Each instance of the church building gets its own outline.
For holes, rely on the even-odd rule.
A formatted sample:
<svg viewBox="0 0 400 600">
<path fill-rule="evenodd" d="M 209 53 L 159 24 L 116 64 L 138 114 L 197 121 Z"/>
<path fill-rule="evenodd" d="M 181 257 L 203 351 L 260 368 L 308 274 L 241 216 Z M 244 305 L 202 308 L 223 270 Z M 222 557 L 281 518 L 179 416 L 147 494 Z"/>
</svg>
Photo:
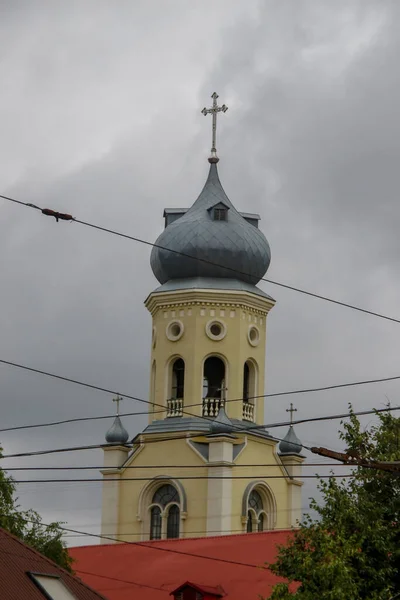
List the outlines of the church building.
<svg viewBox="0 0 400 600">
<path fill-rule="evenodd" d="M 131 441 L 118 414 L 106 437 L 104 448 L 102 524 L 103 541 L 137 541 L 155 539 L 225 535 L 295 527 L 301 517 L 301 487 L 302 447 L 291 426 L 284 440 L 279 441 L 263 427 L 269 412 L 264 410 L 267 318 L 276 301 L 256 286 L 270 265 L 270 247 L 259 226 L 260 215 L 238 211 L 226 194 L 219 180 L 215 139 L 217 113 L 226 111 L 227 107 L 217 105 L 218 95 L 214 94 L 212 107 L 201 112 L 212 115 L 213 138 L 208 177 L 200 194 L 190 208 L 164 208 L 165 228 L 152 249 L 150 265 L 160 285 L 148 295 L 144 305 L 152 316 L 150 370 L 149 419 L 147 427 Z"/>
</svg>

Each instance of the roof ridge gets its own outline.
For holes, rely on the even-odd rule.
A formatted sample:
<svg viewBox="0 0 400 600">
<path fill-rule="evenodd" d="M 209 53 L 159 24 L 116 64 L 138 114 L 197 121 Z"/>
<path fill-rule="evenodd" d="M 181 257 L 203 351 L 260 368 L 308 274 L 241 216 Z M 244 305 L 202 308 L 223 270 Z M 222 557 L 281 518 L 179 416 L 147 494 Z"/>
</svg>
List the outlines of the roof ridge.
<svg viewBox="0 0 400 600">
<path fill-rule="evenodd" d="M 282 529 L 276 529 L 259 532 L 246 533 L 239 533 L 222 535 L 206 536 L 197 536 L 193 537 L 155 540 L 125 541 L 127 542 L 121 541 L 97 544 L 90 544 L 70 547 L 77 551 L 81 548 L 103 548 L 111 546 L 115 546 L 140 545 L 145 547 L 149 545 L 156 545 L 162 543 L 174 544 L 188 541 L 201 540 L 206 540 L 223 539 L 241 537 L 248 537 L 256 535 L 269 535 L 277 533 L 293 533 L 293 528 L 284 528 Z"/>
</svg>

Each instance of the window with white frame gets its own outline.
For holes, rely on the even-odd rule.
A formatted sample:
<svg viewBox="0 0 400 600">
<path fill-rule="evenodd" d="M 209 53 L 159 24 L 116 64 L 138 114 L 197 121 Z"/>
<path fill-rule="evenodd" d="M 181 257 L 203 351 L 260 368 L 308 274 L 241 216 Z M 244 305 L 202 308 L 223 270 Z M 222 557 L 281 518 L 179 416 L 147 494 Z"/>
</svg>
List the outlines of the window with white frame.
<svg viewBox="0 0 400 600">
<path fill-rule="evenodd" d="M 274 528 L 276 521 L 276 505 L 274 497 L 268 486 L 263 481 L 256 484 L 249 484 L 246 489 L 243 499 L 243 511 L 242 515 L 245 523 L 245 529 L 248 533 L 255 532 L 260 532 Z"/>
<path fill-rule="evenodd" d="M 164 537 L 169 538 L 178 538 L 180 533 L 180 523 L 181 513 L 179 492 L 172 484 L 164 483 L 154 493 L 150 509 L 150 539 L 160 539 Z"/>
</svg>

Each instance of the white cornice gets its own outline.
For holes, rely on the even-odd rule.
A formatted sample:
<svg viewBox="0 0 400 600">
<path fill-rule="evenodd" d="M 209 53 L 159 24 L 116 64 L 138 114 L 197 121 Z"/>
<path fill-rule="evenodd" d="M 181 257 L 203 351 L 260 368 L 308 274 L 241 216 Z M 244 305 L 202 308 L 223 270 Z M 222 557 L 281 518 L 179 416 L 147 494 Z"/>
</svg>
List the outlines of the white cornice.
<svg viewBox="0 0 400 600">
<path fill-rule="evenodd" d="M 147 298 L 145 302 L 146 307 L 153 316 L 158 309 L 180 306 L 191 306 L 195 305 L 223 307 L 227 306 L 240 308 L 244 307 L 248 310 L 262 313 L 266 315 L 275 304 L 274 300 L 244 291 L 230 290 L 223 289 L 219 290 L 213 289 L 186 289 L 164 292 L 152 292 Z"/>
</svg>

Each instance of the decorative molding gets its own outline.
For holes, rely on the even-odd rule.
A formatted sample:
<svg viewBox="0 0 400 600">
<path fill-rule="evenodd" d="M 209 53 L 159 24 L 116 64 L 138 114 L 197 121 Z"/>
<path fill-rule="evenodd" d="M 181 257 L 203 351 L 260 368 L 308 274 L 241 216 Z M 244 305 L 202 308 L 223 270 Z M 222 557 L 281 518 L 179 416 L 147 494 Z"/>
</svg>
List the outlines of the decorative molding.
<svg viewBox="0 0 400 600">
<path fill-rule="evenodd" d="M 186 307 L 200 306 L 204 309 L 206 307 L 219 307 L 245 308 L 247 312 L 264 316 L 266 316 L 271 309 L 275 304 L 274 300 L 253 294 L 245 291 L 229 290 L 215 290 L 201 289 L 197 290 L 190 289 L 186 290 L 179 290 L 168 292 L 154 292 L 149 295 L 145 302 L 146 307 L 153 316 L 159 310 L 182 310 Z M 220 301 L 223 297 L 225 301 Z"/>
</svg>

